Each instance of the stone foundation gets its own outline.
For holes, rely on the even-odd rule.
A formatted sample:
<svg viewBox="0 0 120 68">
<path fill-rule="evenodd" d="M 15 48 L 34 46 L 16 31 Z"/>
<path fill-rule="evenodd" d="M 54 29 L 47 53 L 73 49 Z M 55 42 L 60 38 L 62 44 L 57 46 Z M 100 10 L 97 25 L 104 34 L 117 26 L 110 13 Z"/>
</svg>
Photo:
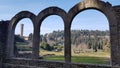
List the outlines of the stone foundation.
<svg viewBox="0 0 120 68">
<path fill-rule="evenodd" d="M 67 67 L 72 68 L 118 68 L 120 67 L 115 67 L 108 65 L 100 65 L 88 64 L 84 64 L 70 63 L 61 62 L 53 61 L 48 61 L 36 59 L 25 59 L 19 58 L 16 58 L 12 59 L 5 59 L 8 61 L 4 62 L 4 68 L 69 68 Z"/>
</svg>

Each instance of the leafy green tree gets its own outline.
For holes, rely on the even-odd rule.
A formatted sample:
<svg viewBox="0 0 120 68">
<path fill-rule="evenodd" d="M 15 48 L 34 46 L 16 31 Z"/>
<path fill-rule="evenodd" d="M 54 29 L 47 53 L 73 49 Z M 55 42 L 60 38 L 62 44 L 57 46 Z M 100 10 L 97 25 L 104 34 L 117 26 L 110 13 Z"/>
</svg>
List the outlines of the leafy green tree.
<svg viewBox="0 0 120 68">
<path fill-rule="evenodd" d="M 48 44 L 49 43 L 43 42 L 41 44 L 41 48 L 45 50 L 52 51 L 53 49 L 53 47 Z"/>
</svg>

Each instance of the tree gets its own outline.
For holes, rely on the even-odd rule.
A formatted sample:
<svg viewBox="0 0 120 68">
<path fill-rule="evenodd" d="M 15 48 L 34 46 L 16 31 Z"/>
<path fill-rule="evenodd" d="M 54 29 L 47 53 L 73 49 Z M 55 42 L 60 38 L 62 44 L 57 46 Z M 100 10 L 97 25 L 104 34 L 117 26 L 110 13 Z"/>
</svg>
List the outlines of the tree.
<svg viewBox="0 0 120 68">
<path fill-rule="evenodd" d="M 42 43 L 41 41 L 41 48 L 45 50 L 52 51 L 53 49 L 54 48 L 47 43 L 43 41 Z"/>
</svg>

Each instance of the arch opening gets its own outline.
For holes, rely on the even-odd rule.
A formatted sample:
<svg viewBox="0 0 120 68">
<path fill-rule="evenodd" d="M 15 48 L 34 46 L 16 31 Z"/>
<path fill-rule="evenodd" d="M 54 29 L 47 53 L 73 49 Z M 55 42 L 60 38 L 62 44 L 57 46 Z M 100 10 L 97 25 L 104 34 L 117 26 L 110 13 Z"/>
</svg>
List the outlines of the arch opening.
<svg viewBox="0 0 120 68">
<path fill-rule="evenodd" d="M 101 64 L 108 64 L 109 66 L 110 62 L 110 37 L 109 24 L 107 19 L 103 13 L 99 12 L 99 10 L 89 9 L 90 10 L 86 10 L 82 12 L 76 16 L 75 17 L 72 22 L 71 29 L 71 45 L 72 49 L 71 47 L 72 57 L 72 62 L 84 63 Z M 83 59 L 85 60 L 82 60 Z"/>
<path fill-rule="evenodd" d="M 64 23 L 61 17 L 60 19 L 60 16 L 54 15 L 53 15 L 52 16 L 48 16 L 47 18 L 43 20 L 42 25 L 40 27 L 40 56 L 42 56 L 44 60 L 48 60 L 59 61 L 64 61 Z"/>
<path fill-rule="evenodd" d="M 17 23 L 16 27 L 15 28 L 14 44 L 14 54 L 16 57 L 23 58 L 32 58 L 32 46 L 33 32 L 33 25 L 31 20 L 27 18 L 25 18 L 23 19 Z"/>
</svg>

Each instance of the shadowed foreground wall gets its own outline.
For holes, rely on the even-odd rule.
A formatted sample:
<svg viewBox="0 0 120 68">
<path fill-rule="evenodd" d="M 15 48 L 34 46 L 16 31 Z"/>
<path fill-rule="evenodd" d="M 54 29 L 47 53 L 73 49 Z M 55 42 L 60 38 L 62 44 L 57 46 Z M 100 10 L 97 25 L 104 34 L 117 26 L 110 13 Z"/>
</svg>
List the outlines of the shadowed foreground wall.
<svg viewBox="0 0 120 68">
<path fill-rule="evenodd" d="M 8 27 L 8 23 L 10 23 L 10 21 L 0 21 L 0 68 L 2 68 L 2 61 L 5 59 L 6 55 L 5 50 L 6 52 L 5 48 L 6 50 L 7 41 Z"/>
</svg>

